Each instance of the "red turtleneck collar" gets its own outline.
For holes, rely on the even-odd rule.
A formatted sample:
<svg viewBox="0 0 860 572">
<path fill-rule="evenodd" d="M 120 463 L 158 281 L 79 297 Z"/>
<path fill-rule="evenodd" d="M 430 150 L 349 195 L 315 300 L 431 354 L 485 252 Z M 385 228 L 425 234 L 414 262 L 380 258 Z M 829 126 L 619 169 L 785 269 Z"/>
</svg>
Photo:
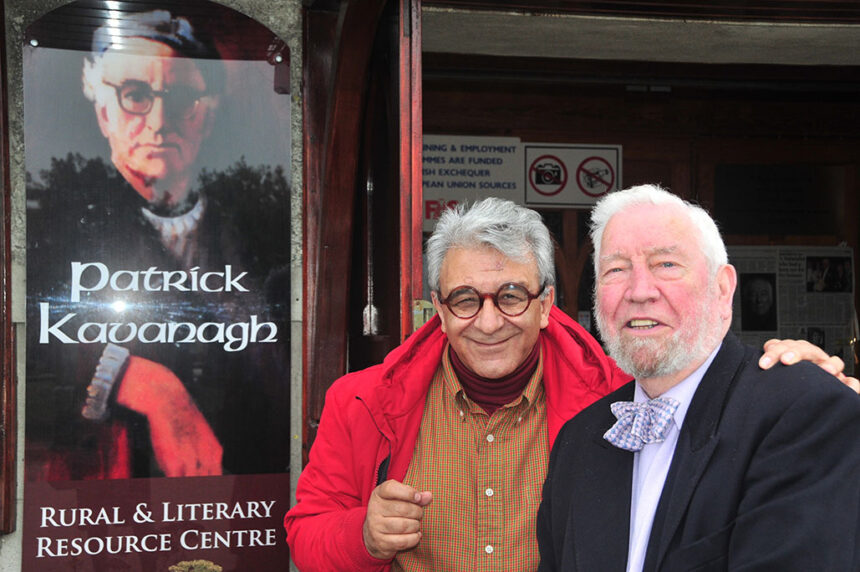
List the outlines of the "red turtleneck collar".
<svg viewBox="0 0 860 572">
<path fill-rule="evenodd" d="M 452 367 L 468 397 L 484 409 L 491 416 L 498 408 L 515 400 L 524 390 L 537 366 L 540 354 L 539 349 L 540 344 L 536 343 L 532 351 L 522 364 L 512 372 L 500 378 L 492 379 L 480 376 L 470 370 L 460 359 L 452 347 L 450 347 L 449 356 Z"/>
</svg>

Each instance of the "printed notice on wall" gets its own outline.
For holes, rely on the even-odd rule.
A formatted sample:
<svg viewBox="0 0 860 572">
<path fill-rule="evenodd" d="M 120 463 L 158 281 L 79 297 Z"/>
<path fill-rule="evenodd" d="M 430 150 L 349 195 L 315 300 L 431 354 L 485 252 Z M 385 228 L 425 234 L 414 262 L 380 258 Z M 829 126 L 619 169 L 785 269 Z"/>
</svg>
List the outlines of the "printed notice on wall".
<svg viewBox="0 0 860 572">
<path fill-rule="evenodd" d="M 432 232 L 436 220 L 444 209 L 453 207 L 462 202 L 472 202 L 485 197 L 494 196 L 511 200 L 523 204 L 521 153 L 520 141 L 516 138 L 433 135 L 425 135 L 423 139 L 423 200 L 424 204 L 423 231 Z"/>
<path fill-rule="evenodd" d="M 605 195 L 621 188 L 622 147 L 618 145 L 524 143 L 524 153 L 525 205 L 565 208 L 589 208 Z"/>
<path fill-rule="evenodd" d="M 23 571 L 77 570 L 206 571 L 285 569 L 289 561 L 281 522 L 289 504 L 289 262 L 290 98 L 280 64 L 290 61 L 286 45 L 261 24 L 216 3 L 125 4 L 122 12 L 69 3 L 31 24 L 23 51 L 27 240 L 26 429 L 24 439 Z M 71 36 L 61 31 L 73 26 L 80 31 Z M 87 24 L 87 42 L 78 41 Z"/>
<path fill-rule="evenodd" d="M 471 202 L 491 196 L 507 199 L 523 205 L 548 208 L 590 208 L 600 197 L 621 187 L 622 146 L 618 145 L 566 144 L 522 142 L 519 138 L 447 135 L 433 135 L 423 137 L 423 232 L 432 232 L 436 220 L 443 211 L 464 202 Z"/>
<path fill-rule="evenodd" d="M 825 350 L 829 354 L 841 357 L 846 365 L 846 373 L 851 374 L 855 371 L 850 343 L 857 335 L 857 319 L 853 302 L 856 285 L 853 279 L 855 273 L 853 249 L 845 247 L 749 247 L 733 246 L 728 249 L 730 263 L 736 267 L 739 280 L 734 299 L 732 330 L 744 341 L 756 346 L 771 338 L 805 339 Z"/>
</svg>

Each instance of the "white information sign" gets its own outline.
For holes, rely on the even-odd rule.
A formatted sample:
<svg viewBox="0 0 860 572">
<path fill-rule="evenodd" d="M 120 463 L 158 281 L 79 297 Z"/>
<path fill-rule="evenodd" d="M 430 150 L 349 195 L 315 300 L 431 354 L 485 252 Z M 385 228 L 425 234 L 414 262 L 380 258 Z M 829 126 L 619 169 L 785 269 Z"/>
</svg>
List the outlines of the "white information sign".
<svg viewBox="0 0 860 572">
<path fill-rule="evenodd" d="M 621 188 L 622 147 L 618 145 L 573 145 L 530 143 L 524 143 L 524 161 L 523 184 L 525 191 L 525 204 L 531 206 L 574 207 L 589 207 L 596 203 L 603 195 Z"/>
<path fill-rule="evenodd" d="M 622 146 L 616 145 L 554 144 L 521 142 L 519 138 L 507 137 L 436 135 L 425 135 L 423 139 L 423 231 L 432 232 L 435 221 L 446 208 L 492 196 L 508 199 L 520 204 L 558 208 L 591 207 L 599 198 L 607 193 L 621 188 Z"/>
<path fill-rule="evenodd" d="M 470 202 L 493 195 L 523 204 L 522 173 L 522 147 L 519 138 L 436 135 L 425 135 L 423 139 L 423 192 L 424 214 L 423 231 L 431 232 L 439 215 L 446 209 L 465 201 Z"/>
</svg>

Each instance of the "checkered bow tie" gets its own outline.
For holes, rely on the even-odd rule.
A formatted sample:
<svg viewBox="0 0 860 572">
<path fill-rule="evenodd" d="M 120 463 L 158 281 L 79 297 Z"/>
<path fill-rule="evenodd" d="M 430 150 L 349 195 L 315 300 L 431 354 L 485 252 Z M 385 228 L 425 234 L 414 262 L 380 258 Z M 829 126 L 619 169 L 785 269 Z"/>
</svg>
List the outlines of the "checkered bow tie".
<svg viewBox="0 0 860 572">
<path fill-rule="evenodd" d="M 659 397 L 646 402 L 616 402 L 611 404 L 611 410 L 618 420 L 604 435 L 604 439 L 619 448 L 629 451 L 640 451 L 645 444 L 664 442 L 671 427 L 673 416 L 679 405 L 678 401 L 669 397 Z"/>
</svg>

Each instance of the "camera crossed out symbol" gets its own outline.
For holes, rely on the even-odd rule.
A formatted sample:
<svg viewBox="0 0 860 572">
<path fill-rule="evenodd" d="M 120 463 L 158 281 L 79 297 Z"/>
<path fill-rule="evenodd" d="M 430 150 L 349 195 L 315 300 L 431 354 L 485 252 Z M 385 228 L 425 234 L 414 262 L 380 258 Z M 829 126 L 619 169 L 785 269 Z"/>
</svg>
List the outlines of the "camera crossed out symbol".
<svg viewBox="0 0 860 572">
<path fill-rule="evenodd" d="M 568 180 L 568 175 L 567 168 L 561 160 L 551 155 L 543 155 L 534 160 L 530 166 L 528 179 L 531 186 L 535 191 L 545 196 L 552 196 L 557 194 L 565 188 Z"/>
</svg>

